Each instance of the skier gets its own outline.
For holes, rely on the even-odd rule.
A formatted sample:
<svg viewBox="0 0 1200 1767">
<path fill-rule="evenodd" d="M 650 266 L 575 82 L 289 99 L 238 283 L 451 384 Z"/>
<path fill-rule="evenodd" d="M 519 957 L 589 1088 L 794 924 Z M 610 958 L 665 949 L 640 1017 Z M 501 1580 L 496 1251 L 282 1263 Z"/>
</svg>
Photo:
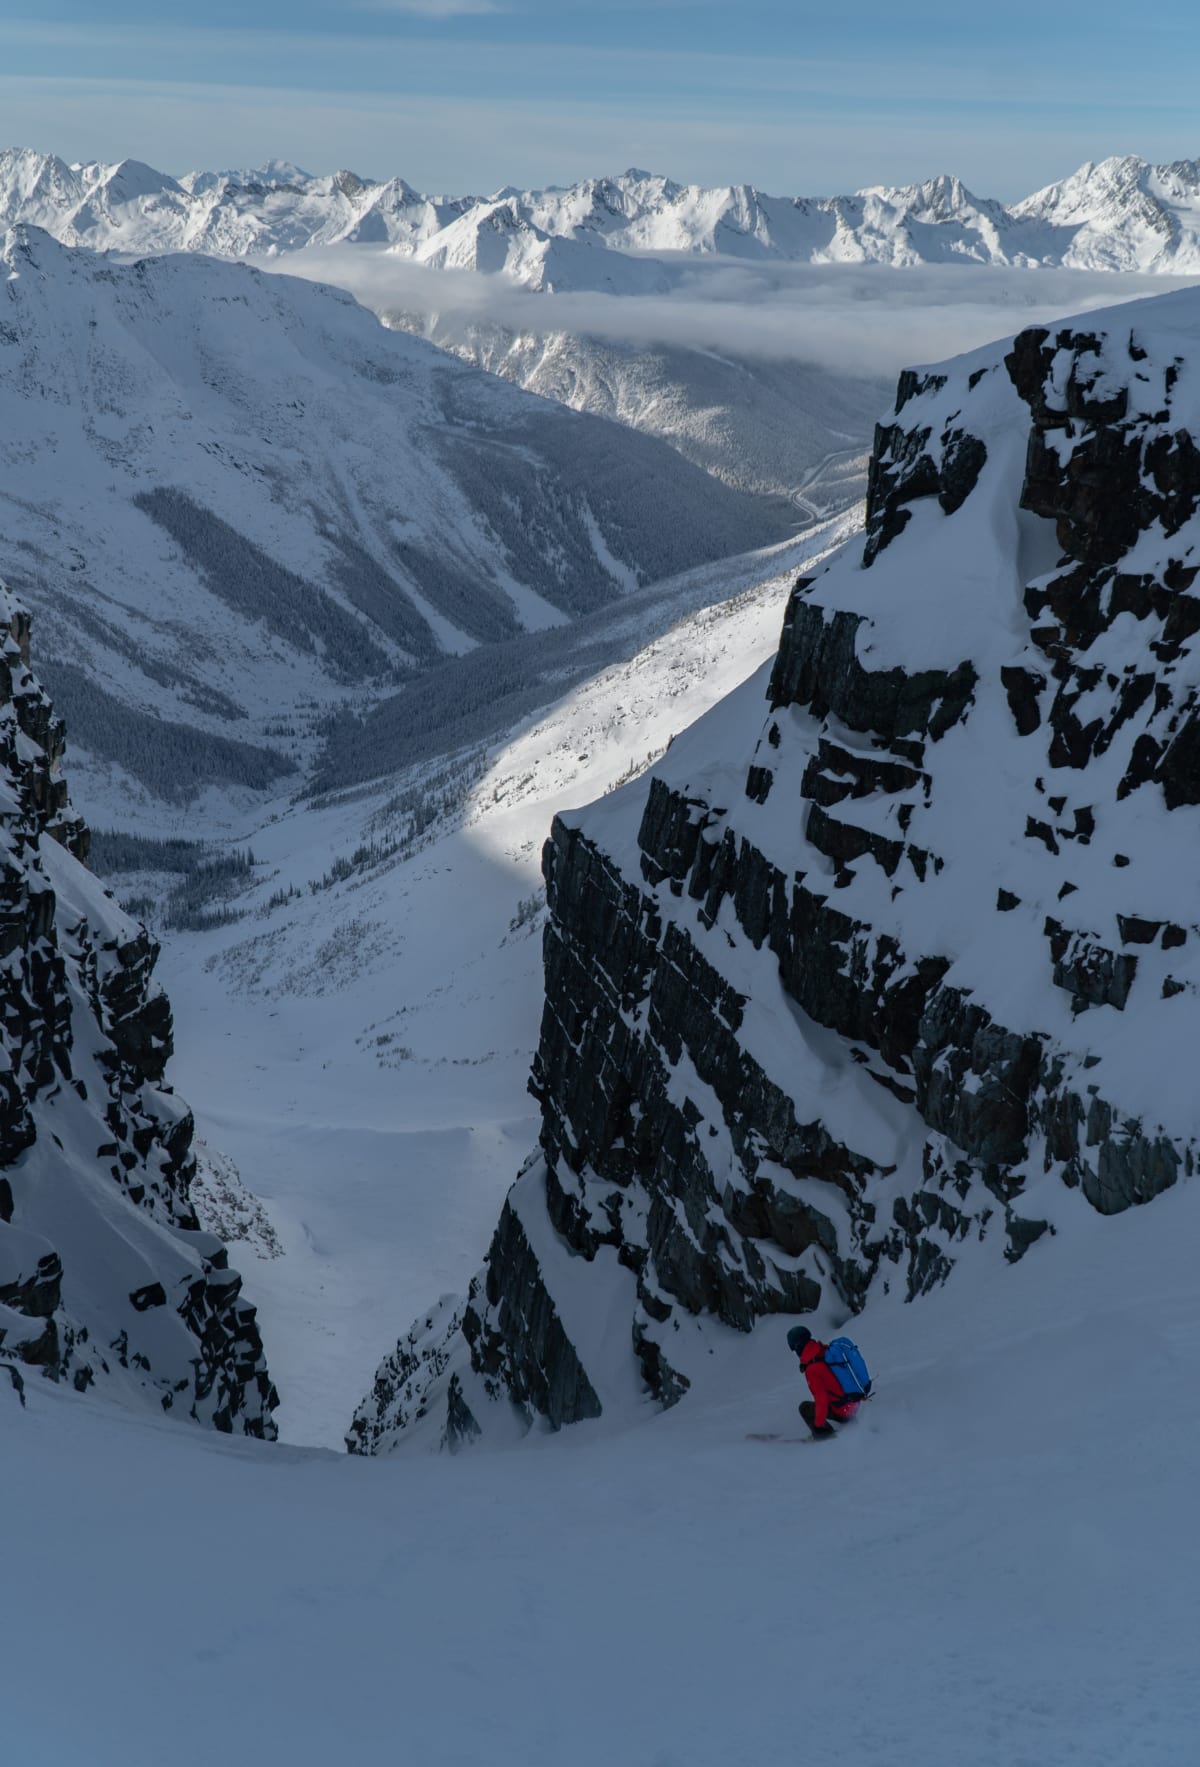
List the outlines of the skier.
<svg viewBox="0 0 1200 1767">
<path fill-rule="evenodd" d="M 860 1400 L 848 1394 L 824 1359 L 828 1346 L 815 1339 L 805 1326 L 792 1326 L 787 1335 L 787 1346 L 797 1355 L 813 1398 L 800 1403 L 799 1411 L 815 1439 L 826 1439 L 836 1434 L 830 1419 L 842 1423 L 850 1421 L 858 1412 Z"/>
</svg>

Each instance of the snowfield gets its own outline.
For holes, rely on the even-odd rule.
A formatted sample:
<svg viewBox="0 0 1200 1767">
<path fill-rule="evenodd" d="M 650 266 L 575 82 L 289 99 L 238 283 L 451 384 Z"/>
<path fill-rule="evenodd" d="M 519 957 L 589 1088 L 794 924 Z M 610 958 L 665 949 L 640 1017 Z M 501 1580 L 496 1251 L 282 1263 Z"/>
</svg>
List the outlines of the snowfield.
<svg viewBox="0 0 1200 1767">
<path fill-rule="evenodd" d="M 1200 1334 L 1193 1248 L 1200 1229 L 1200 1190 L 1187 1185 L 1116 1221 L 1074 1207 L 1060 1234 L 1009 1269 L 995 1240 L 972 1249 L 951 1286 L 908 1307 L 881 1295 L 855 1325 L 880 1387 L 861 1419 L 832 1445 L 748 1442 L 748 1432 L 797 1433 L 798 1384 L 778 1321 L 722 1343 L 704 1399 L 607 1435 L 591 1424 L 508 1451 L 366 1460 L 226 1440 L 120 1414 L 33 1382 L 25 1414 L 0 1383 L 5 1426 L 5 1750 L 25 1767 L 208 1767 L 217 1755 L 306 1767 L 365 1757 L 439 1767 L 703 1767 L 809 1761 L 894 1767 L 1184 1767 L 1200 1725 L 1191 1387 Z M 66 1618 L 80 1642 L 67 1668 L 51 1647 Z"/>
</svg>

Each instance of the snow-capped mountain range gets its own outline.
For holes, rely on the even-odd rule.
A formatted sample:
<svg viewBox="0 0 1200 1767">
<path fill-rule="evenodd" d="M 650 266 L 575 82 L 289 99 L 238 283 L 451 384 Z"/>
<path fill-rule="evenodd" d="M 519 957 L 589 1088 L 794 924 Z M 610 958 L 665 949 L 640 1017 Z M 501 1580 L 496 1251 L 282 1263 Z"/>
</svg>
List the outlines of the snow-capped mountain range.
<svg viewBox="0 0 1200 1767">
<path fill-rule="evenodd" d="M 316 177 L 280 160 L 249 171 L 193 172 L 177 179 L 134 160 L 73 165 L 28 148 L 0 152 L 0 224 L 24 222 L 43 227 L 65 243 L 136 253 L 184 250 L 239 257 L 341 242 L 384 246 L 431 267 L 506 274 L 529 289 L 649 293 L 669 288 L 679 268 L 670 260 L 705 254 L 747 260 L 910 266 L 953 263 L 1187 274 L 1200 270 L 1200 161 L 1155 165 L 1130 155 L 1089 162 L 1068 177 L 1010 205 L 975 195 L 957 178 L 945 175 L 905 187 L 876 186 L 833 197 L 770 196 L 744 184 L 709 188 L 686 186 L 640 170 L 533 192 L 506 187 L 488 196 L 430 197 L 396 177 L 378 182 L 345 170 Z"/>
</svg>

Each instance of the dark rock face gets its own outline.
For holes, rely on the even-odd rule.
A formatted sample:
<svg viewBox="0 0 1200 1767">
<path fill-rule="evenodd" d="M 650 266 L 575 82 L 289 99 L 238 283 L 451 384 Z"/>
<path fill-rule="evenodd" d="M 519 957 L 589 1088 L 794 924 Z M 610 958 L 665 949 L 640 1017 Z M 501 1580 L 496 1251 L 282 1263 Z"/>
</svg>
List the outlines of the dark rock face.
<svg viewBox="0 0 1200 1767">
<path fill-rule="evenodd" d="M 953 427 L 953 418 L 942 431 L 936 447 L 931 447 L 933 429 L 897 423 L 877 426 L 869 471 L 864 564 L 869 565 L 888 544 L 902 533 L 911 516 L 911 505 L 922 497 L 936 497 L 943 512 L 950 514 L 959 509 L 974 488 L 988 456 L 983 440 L 960 427 Z M 911 399 L 940 390 L 946 385 L 946 377 L 934 374 L 920 377 L 907 370 L 901 377 L 897 395 L 897 417 Z"/>
<path fill-rule="evenodd" d="M 151 977 L 158 950 L 144 929 L 127 919 L 85 869 L 89 833 L 70 807 L 60 769 L 64 730 L 29 668 L 29 620 L 0 587 L 0 1355 L 85 1390 L 97 1379 L 144 1390 L 151 1401 L 220 1428 L 269 1437 L 275 1399 L 252 1306 L 244 1303 L 220 1242 L 201 1232 L 188 1195 L 194 1168 L 191 1115 L 163 1081 L 172 1041 L 170 1005 Z M 52 1235 L 68 1222 L 73 1253 L 61 1256 Z M 124 1197 L 116 1213 L 104 1193 L 115 1187 Z"/>
<path fill-rule="evenodd" d="M 930 735 L 935 739 L 961 717 L 974 689 L 976 676 L 969 660 L 950 670 L 866 670 L 857 659 L 857 635 L 864 616 L 838 612 L 830 618 L 820 606 L 797 595 L 790 604 L 770 690 L 771 706 L 804 705 L 819 717 L 834 715 L 853 730 L 877 736 L 887 742 Z"/>
<path fill-rule="evenodd" d="M 394 1351 L 379 1367 L 370 1393 L 359 1408 L 345 1442 L 349 1453 L 372 1455 L 394 1435 L 426 1424 L 432 1409 L 437 1411 L 438 1444 L 451 1449 L 478 1436 L 479 1428 L 468 1408 L 452 1368 L 455 1350 L 462 1344 L 463 1310 L 452 1297 L 444 1297 L 428 1314 L 416 1321 Z"/>
<path fill-rule="evenodd" d="M 898 1283 L 911 1299 L 950 1276 L 964 1243 L 983 1239 L 1011 1262 L 1046 1244 L 1071 1195 L 1107 1215 L 1147 1201 L 1195 1169 L 1200 1120 L 1187 1054 L 1200 1030 L 1196 865 L 1200 852 L 1200 600 L 1189 593 L 1200 566 L 1200 294 L 1146 304 L 1134 331 L 1124 310 L 1080 328 L 1036 329 L 935 375 L 902 377 L 894 420 L 877 431 L 865 540 L 791 594 L 764 711 L 738 695 L 741 748 L 708 751 L 699 725 L 644 779 L 593 810 L 556 820 L 547 848 L 546 1002 L 532 1085 L 542 1107 L 541 1157 L 516 1183 L 447 1365 L 475 1429 L 491 1428 L 498 1396 L 555 1426 L 593 1416 L 629 1383 L 670 1405 L 696 1383 L 707 1320 L 743 1331 L 770 1313 L 857 1313 L 875 1283 Z M 448 1410 L 446 1378 L 425 1383 L 425 1406 Z"/>
<path fill-rule="evenodd" d="M 499 1253 L 490 1263 L 485 1286 L 488 1314 L 470 1308 L 462 1325 L 477 1369 L 495 1381 L 501 1377 L 514 1404 L 546 1417 L 554 1427 L 600 1415 L 601 1407 L 546 1288 L 535 1253 L 512 1206 L 505 1205 L 494 1243 Z"/>
</svg>

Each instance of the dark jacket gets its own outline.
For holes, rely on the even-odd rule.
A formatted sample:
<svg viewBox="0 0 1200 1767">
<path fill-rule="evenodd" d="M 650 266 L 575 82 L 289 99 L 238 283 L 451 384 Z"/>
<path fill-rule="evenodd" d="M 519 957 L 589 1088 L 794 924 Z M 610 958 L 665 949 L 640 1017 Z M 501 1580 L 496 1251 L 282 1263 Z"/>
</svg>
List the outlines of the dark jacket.
<svg viewBox="0 0 1200 1767">
<path fill-rule="evenodd" d="M 801 1350 L 799 1360 L 815 1404 L 813 1428 L 819 1431 L 825 1426 L 830 1415 L 837 1421 L 843 1421 L 855 1415 L 859 1402 L 846 1395 L 833 1372 L 823 1360 L 827 1346 L 813 1338 Z"/>
</svg>

